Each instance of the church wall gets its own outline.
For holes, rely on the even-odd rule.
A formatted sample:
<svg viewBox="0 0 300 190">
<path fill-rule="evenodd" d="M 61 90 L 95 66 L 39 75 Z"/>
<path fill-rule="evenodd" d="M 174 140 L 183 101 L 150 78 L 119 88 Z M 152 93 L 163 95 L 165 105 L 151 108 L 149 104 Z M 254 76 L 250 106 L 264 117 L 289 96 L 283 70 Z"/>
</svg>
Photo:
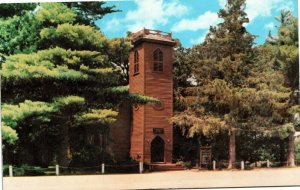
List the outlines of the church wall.
<svg viewBox="0 0 300 190">
<path fill-rule="evenodd" d="M 144 51 L 143 44 L 139 44 L 141 45 L 135 47 L 130 53 L 129 61 L 130 65 L 129 69 L 130 75 L 130 93 L 137 93 L 144 94 L 145 90 L 144 85 L 145 80 L 144 69 L 144 64 L 142 64 L 144 61 Z M 135 106 L 137 107 L 133 107 L 133 115 L 131 135 L 131 143 L 130 156 L 134 159 L 139 160 L 143 160 L 144 154 L 143 156 L 144 148 L 144 115 L 144 106 L 140 105 Z M 134 51 L 137 50 L 139 54 L 139 74 L 137 74 L 133 76 L 134 70 L 133 64 L 134 62 Z"/>
<path fill-rule="evenodd" d="M 109 143 L 108 148 L 113 157 L 116 161 L 125 161 L 129 158 L 130 144 L 131 123 L 131 107 L 129 103 L 125 103 L 119 107 L 119 113 L 116 122 L 112 124 L 110 128 L 109 139 Z"/>
<path fill-rule="evenodd" d="M 145 95 L 150 96 L 157 98 L 161 100 L 163 105 L 161 109 L 154 109 L 153 104 L 146 104 L 145 109 L 145 162 L 151 162 L 151 142 L 157 134 L 153 134 L 153 128 L 164 128 L 164 134 L 159 134 L 165 142 L 165 162 L 172 162 L 172 143 L 173 133 L 172 126 L 169 122 L 169 120 L 173 115 L 173 97 L 172 90 L 173 92 L 172 75 L 172 47 L 160 44 L 150 43 L 145 43 L 144 48 L 145 52 L 149 52 L 145 56 Z M 163 53 L 163 72 L 153 72 L 153 52 L 159 47 Z"/>
</svg>

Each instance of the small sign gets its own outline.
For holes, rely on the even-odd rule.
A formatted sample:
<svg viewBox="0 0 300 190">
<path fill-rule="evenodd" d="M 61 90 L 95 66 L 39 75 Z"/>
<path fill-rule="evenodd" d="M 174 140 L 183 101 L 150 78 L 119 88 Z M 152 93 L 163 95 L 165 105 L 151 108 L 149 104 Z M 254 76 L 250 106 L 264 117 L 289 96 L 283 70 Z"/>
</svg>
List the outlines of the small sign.
<svg viewBox="0 0 300 190">
<path fill-rule="evenodd" d="M 164 129 L 162 128 L 153 128 L 153 133 L 156 134 L 164 134 Z"/>
<path fill-rule="evenodd" d="M 211 147 L 209 146 L 203 146 L 205 147 L 201 147 L 200 150 L 200 168 L 203 165 L 205 165 L 207 168 L 209 164 L 210 166 L 211 160 Z"/>
</svg>

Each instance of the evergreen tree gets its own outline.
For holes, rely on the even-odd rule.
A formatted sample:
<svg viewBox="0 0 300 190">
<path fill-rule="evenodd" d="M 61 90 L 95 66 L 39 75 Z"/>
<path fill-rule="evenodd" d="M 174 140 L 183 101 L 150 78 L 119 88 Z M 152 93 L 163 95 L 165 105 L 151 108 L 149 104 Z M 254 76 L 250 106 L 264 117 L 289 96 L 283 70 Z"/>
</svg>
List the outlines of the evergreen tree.
<svg viewBox="0 0 300 190">
<path fill-rule="evenodd" d="M 283 161 L 286 149 L 283 139 L 290 138 L 288 158 L 292 161 L 293 155 L 293 137 L 295 130 L 295 123 L 292 118 L 299 110 L 299 106 L 295 105 L 295 101 L 292 97 L 298 85 L 298 74 L 294 71 L 298 69 L 298 42 L 295 18 L 283 18 L 285 24 L 279 28 L 279 39 L 270 45 L 259 46 L 253 49 L 253 36 L 247 32 L 243 25 L 248 21 L 244 10 L 244 1 L 234 0 L 229 0 L 225 8 L 218 13 L 224 21 L 216 27 L 212 27 L 203 44 L 193 47 L 188 60 L 195 64 L 187 64 L 192 70 L 192 77 L 195 86 L 189 84 L 177 89 L 175 96 L 175 108 L 182 111 L 173 117 L 172 121 L 184 131 L 188 131 L 188 136 L 203 135 L 214 139 L 212 144 L 217 142 L 216 135 L 225 130 L 229 131 L 229 168 L 233 167 L 236 157 L 244 160 L 255 161 L 263 159 L 274 159 Z M 236 148 L 239 152 L 236 156 Z M 281 154 L 280 159 L 277 154 Z M 261 146 L 262 141 L 265 145 Z M 275 145 L 279 142 L 280 146 Z"/>
<path fill-rule="evenodd" d="M 17 163 L 40 164 L 46 165 L 57 158 L 58 163 L 65 166 L 69 164 L 71 160 L 80 164 L 97 164 L 101 161 L 100 156 L 106 154 L 103 143 L 107 137 L 109 125 L 114 122 L 118 112 L 118 106 L 124 101 L 133 101 L 139 103 L 144 103 L 157 100 L 137 94 L 128 95 L 128 87 L 124 86 L 124 77 L 117 65 L 112 64 L 112 56 L 116 56 L 111 49 L 119 45 L 111 45 L 110 41 L 95 27 L 81 24 L 77 19 L 78 14 L 61 3 L 41 3 L 37 11 L 30 17 L 41 26 L 36 29 L 27 28 L 26 32 L 38 33 L 39 42 L 36 48 L 39 51 L 31 51 L 24 53 L 12 55 L 17 52 L 7 53 L 8 57 L 2 65 L 1 74 L 3 111 L 8 116 L 3 117 L 4 147 L 14 146 L 15 153 L 6 148 L 4 150 L 5 158 L 19 158 L 13 162 Z M 90 154 L 89 162 L 83 161 L 85 154 Z M 14 117 L 12 112 L 18 112 L 20 116 Z M 28 47 L 34 46 L 35 43 L 28 42 Z M 33 111 L 38 108 L 38 112 Z M 8 154 L 13 153 L 12 157 Z M 15 36 L 12 35 L 9 40 Z"/>
<path fill-rule="evenodd" d="M 272 59 L 274 63 L 272 69 L 273 67 L 276 71 L 282 75 L 281 77 L 276 76 L 282 81 L 281 85 L 287 89 L 289 93 L 288 104 L 285 110 L 288 114 L 286 116 L 285 122 L 290 124 L 290 129 L 288 134 L 285 134 L 285 138 L 288 138 L 288 147 L 287 166 L 294 166 L 294 138 L 295 131 L 299 126 L 295 119 L 299 111 L 299 73 L 298 44 L 298 19 L 292 15 L 290 11 L 286 10 L 282 10 L 281 15 L 275 18 L 281 25 L 277 27 L 278 29 L 278 33 L 276 37 L 273 37 L 273 43 L 269 43 L 264 47 L 265 51 L 264 54 L 268 54 L 265 52 L 273 52 Z M 263 54 L 262 56 L 259 58 L 263 58 Z"/>
<path fill-rule="evenodd" d="M 38 32 L 40 27 L 37 21 L 34 17 L 34 13 L 31 11 L 21 11 L 17 14 L 11 17 L 5 17 L 6 11 L 0 12 L 0 26 L 1 24 L 0 31 L 0 63 L 4 62 L 6 58 L 5 57 L 9 55 L 20 53 L 30 53 L 36 51 L 38 47 L 39 41 L 39 36 Z M 12 15 L 11 10 L 15 10 L 11 7 L 15 4 L 1 4 L 0 6 L 2 9 L 6 8 L 10 8 L 12 9 L 7 11 Z M 18 5 L 15 9 L 19 10 Z"/>
<path fill-rule="evenodd" d="M 109 54 L 109 62 L 113 65 L 120 69 L 123 77 L 122 76 L 123 80 L 122 82 L 124 85 L 128 85 L 129 83 L 129 54 L 131 47 L 132 49 L 131 43 L 129 37 L 124 37 L 126 38 L 113 38 L 110 42 L 110 46 L 108 54 Z"/>
<path fill-rule="evenodd" d="M 120 11 L 119 10 L 115 10 L 116 6 L 107 6 L 103 7 L 103 5 L 107 2 L 101 1 L 97 2 L 69 2 L 63 3 L 66 5 L 76 13 L 76 23 L 84 24 L 87 25 L 91 25 L 96 26 L 94 22 L 99 19 L 101 19 L 107 14 L 108 14 Z"/>
<path fill-rule="evenodd" d="M 37 6 L 37 4 L 35 3 L 4 3 L 0 5 L 0 18 L 6 18 L 16 16 L 20 16 L 24 14 L 24 12 L 31 11 L 33 11 Z"/>
<path fill-rule="evenodd" d="M 286 10 L 281 10 L 280 25 L 278 29 L 278 64 L 280 69 L 284 72 L 285 76 L 285 86 L 291 89 L 291 94 L 291 101 L 290 99 L 291 108 L 289 109 L 290 113 L 289 119 L 293 126 L 293 130 L 291 130 L 288 138 L 289 140 L 288 152 L 287 163 L 288 166 L 294 166 L 295 164 L 294 153 L 295 149 L 294 145 L 295 137 L 295 129 L 298 128 L 299 130 L 299 125 L 296 121 L 296 114 L 300 113 L 299 106 L 300 99 L 299 90 L 299 50 L 298 43 L 299 45 L 298 36 L 298 19 L 293 16 L 291 12 Z"/>
<path fill-rule="evenodd" d="M 229 168 L 231 168 L 236 159 L 235 148 L 235 140 L 236 132 L 239 128 L 241 123 L 247 113 L 247 97 L 253 92 L 247 89 L 246 79 L 249 74 L 252 63 L 253 54 L 252 47 L 254 37 L 246 31 L 244 25 L 248 20 L 244 11 L 245 7 L 245 0 L 228 0 L 225 9 L 221 9 L 217 15 L 224 20 L 216 27 L 211 27 L 204 43 L 193 48 L 194 54 L 196 57 L 197 65 L 195 66 L 194 73 L 197 84 L 197 87 L 192 90 L 192 94 L 195 98 L 195 101 L 191 101 L 192 104 L 189 109 L 192 109 L 196 118 L 200 118 L 199 123 L 202 125 L 197 124 L 193 131 L 197 132 L 200 128 L 205 131 L 209 131 L 216 134 L 221 129 L 228 129 L 230 138 L 229 147 Z"/>
</svg>

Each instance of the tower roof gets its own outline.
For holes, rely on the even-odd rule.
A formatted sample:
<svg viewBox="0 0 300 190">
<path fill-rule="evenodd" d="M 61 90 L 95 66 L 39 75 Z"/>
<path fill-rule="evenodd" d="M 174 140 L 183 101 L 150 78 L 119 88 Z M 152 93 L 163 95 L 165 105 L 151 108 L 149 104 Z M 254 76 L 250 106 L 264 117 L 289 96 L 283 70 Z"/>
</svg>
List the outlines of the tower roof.
<svg viewBox="0 0 300 190">
<path fill-rule="evenodd" d="M 145 29 L 144 27 L 144 29 L 132 34 L 130 38 L 132 43 L 136 45 L 137 44 L 143 42 L 147 42 L 158 43 L 173 46 L 176 44 L 175 40 L 172 39 L 172 33 L 169 33 L 157 30 Z"/>
</svg>

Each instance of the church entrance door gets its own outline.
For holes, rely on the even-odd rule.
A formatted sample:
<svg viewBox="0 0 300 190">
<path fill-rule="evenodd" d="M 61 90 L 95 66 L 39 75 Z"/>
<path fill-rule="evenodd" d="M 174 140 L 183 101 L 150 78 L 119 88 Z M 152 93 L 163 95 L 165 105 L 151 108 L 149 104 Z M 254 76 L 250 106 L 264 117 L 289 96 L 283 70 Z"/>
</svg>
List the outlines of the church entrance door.
<svg viewBox="0 0 300 190">
<path fill-rule="evenodd" d="M 163 139 L 159 136 L 157 136 L 152 140 L 151 145 L 151 162 L 164 162 L 164 155 L 165 143 Z"/>
</svg>

